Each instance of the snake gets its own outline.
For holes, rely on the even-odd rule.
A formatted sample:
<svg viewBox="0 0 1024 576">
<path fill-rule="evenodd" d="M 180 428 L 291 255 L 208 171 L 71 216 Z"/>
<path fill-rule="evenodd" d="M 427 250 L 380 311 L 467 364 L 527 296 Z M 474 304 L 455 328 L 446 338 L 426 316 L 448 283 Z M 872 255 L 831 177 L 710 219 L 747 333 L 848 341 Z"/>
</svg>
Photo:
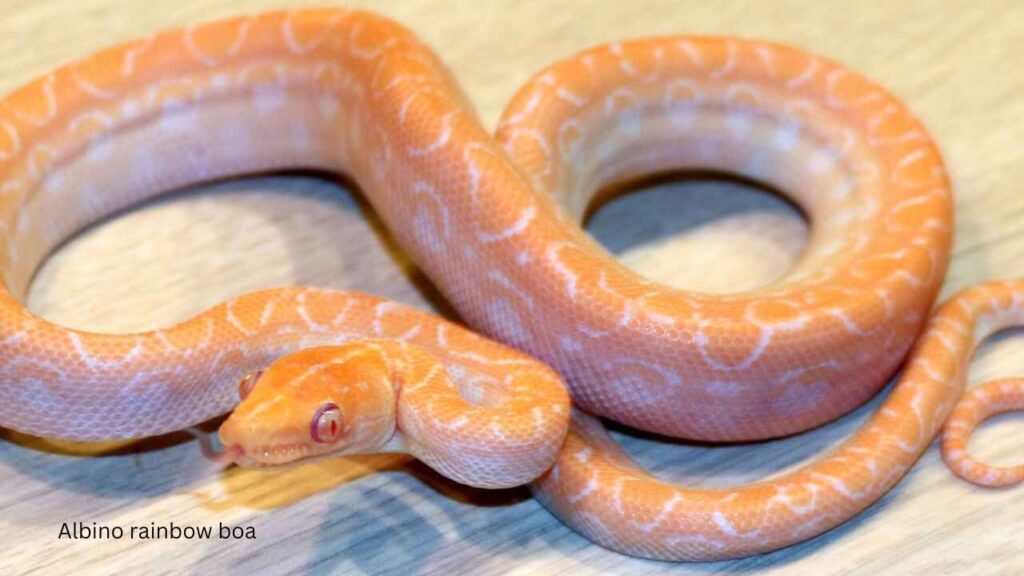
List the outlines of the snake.
<svg viewBox="0 0 1024 576">
<path fill-rule="evenodd" d="M 6 96 L 0 104 L 0 425 L 32 435 L 85 441 L 140 438 L 183 429 L 232 411 L 219 430 L 222 461 L 260 468 L 360 452 L 408 452 L 458 482 L 491 489 L 528 483 L 538 500 L 566 524 L 601 546 L 634 556 L 677 561 L 706 561 L 765 553 L 820 535 L 860 513 L 894 486 L 946 425 L 943 456 L 957 474 L 982 485 L 1008 485 L 1024 478 L 1022 467 L 1002 469 L 971 459 L 965 443 L 983 418 L 1024 405 L 1021 380 L 1001 381 L 963 393 L 969 357 L 985 337 L 1024 320 L 1024 282 L 993 281 L 961 291 L 931 313 L 949 261 L 954 225 L 951 184 L 936 144 L 905 104 L 875 83 L 831 60 L 777 43 L 731 37 L 674 36 L 623 41 L 590 48 L 539 72 L 514 95 L 492 136 L 440 58 L 404 26 L 372 12 L 303 8 L 195 25 L 105 50 L 56 70 Z M 369 294 L 304 287 L 272 288 L 236 297 L 168 328 L 130 334 L 100 334 L 55 325 L 28 310 L 22 299 L 41 260 L 75 231 L 162 192 L 210 180 L 299 167 L 349 175 L 397 239 L 472 329 Z M 812 224 L 808 245 L 794 268 L 767 286 L 736 293 L 706 294 L 660 285 L 625 267 L 580 227 L 608 187 L 650 175 L 682 170 L 710 171 L 760 183 L 791 199 Z M 746 486 L 706 489 L 679 486 L 640 468 L 607 432 L 601 418 L 661 436 L 711 442 L 754 441 L 793 434 L 833 421 L 876 395 L 903 368 L 878 410 L 843 443 L 813 462 Z"/>
</svg>

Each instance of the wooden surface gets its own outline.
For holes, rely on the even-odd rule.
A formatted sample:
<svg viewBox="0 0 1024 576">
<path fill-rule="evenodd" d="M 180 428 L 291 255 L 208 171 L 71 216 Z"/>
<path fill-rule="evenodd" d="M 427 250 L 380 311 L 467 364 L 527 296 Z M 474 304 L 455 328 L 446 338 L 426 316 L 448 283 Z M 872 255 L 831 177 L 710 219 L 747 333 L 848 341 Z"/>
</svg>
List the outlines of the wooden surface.
<svg viewBox="0 0 1024 576">
<path fill-rule="evenodd" d="M 57 445 L 0 430 L 0 573 L 333 573 L 646 573 L 672 569 L 680 573 L 861 574 L 1024 574 L 1024 490 L 986 491 L 958 481 L 942 466 L 935 446 L 890 494 L 859 517 L 825 536 L 774 554 L 734 562 L 675 566 L 626 558 L 596 547 L 562 526 L 522 490 L 487 492 L 456 487 L 418 464 L 390 456 L 329 461 L 276 472 L 211 471 L 190 439 L 177 435 L 126 447 Z M 836 58 L 878 80 L 904 99 L 923 118 L 946 155 L 957 192 L 957 240 L 944 295 L 985 278 L 1024 276 L 1024 72 L 1019 63 L 1024 37 L 1024 3 L 1017 1 L 759 2 L 652 1 L 572 2 L 466 0 L 457 2 L 349 2 L 388 13 L 418 32 L 452 68 L 490 127 L 519 84 L 540 67 L 586 46 L 611 39 L 669 33 L 727 33 L 779 40 Z M 53 321 L 92 330 L 125 331 L 162 326 L 250 288 L 293 283 L 360 288 L 428 308 L 444 305 L 353 195 L 329 179 L 282 176 L 238 181 L 174 194 L 89 229 L 62 248 L 42 269 L 30 293 L 30 307 Z M 618 200 L 599 211 L 589 229 L 637 270 L 674 285 L 705 290 L 735 290 L 768 282 L 797 260 L 808 228 L 787 202 L 743 185 L 678 179 Z M 127 0 L 0 0 L 0 91 L 5 92 L 70 59 L 155 30 L 275 6 L 301 6 L 297 1 L 193 0 L 146 2 Z M 803 436 L 745 447 L 668 445 L 620 432 L 632 455 L 664 476 L 693 485 L 735 485 L 787 469 L 821 454 L 861 422 L 874 403 L 837 422 Z M 105 526 L 233 524 L 255 528 L 256 540 L 58 540 L 62 522 L 96 522 Z M 995 463 L 1021 462 L 1024 418 L 1007 415 L 982 429 L 973 446 L 978 455 Z M 1010 335 L 986 344 L 971 367 L 972 381 L 1024 372 L 1024 340 Z"/>
</svg>

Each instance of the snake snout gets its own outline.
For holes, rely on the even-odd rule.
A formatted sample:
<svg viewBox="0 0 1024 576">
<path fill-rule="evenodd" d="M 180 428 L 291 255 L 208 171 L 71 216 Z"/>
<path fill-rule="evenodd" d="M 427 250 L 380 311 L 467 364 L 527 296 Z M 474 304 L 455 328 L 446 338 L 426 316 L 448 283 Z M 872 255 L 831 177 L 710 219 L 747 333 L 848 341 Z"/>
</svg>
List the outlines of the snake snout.
<svg viewBox="0 0 1024 576">
<path fill-rule="evenodd" d="M 236 462 L 244 456 L 245 452 L 243 448 L 237 444 L 233 444 L 217 454 L 206 455 L 207 457 L 216 467 L 224 468 Z"/>
</svg>

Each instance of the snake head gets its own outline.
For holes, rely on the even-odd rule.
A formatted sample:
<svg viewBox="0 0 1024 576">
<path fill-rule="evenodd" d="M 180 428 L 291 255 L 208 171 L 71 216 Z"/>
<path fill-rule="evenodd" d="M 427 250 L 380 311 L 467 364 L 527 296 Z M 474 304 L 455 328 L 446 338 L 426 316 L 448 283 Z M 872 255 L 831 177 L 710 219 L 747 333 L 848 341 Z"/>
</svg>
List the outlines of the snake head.
<svg viewBox="0 0 1024 576">
<path fill-rule="evenodd" d="M 351 343 L 342 345 L 306 349 L 283 356 L 262 372 L 245 377 L 238 387 L 243 400 L 218 430 L 226 454 L 239 465 L 250 467 L 265 467 L 289 464 L 327 456 L 381 451 L 394 434 L 396 396 L 387 365 L 366 345 Z"/>
</svg>

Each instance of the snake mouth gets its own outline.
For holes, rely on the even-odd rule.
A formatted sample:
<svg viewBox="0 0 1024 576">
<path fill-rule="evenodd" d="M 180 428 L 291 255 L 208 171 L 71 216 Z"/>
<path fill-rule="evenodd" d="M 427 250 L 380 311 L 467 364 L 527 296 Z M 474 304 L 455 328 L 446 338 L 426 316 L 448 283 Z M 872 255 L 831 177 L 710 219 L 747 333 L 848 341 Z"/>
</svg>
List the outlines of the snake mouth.
<svg viewBox="0 0 1024 576">
<path fill-rule="evenodd" d="M 249 468 L 270 468 L 302 463 L 308 460 L 315 459 L 317 455 L 311 454 L 309 447 L 299 444 L 280 444 L 282 445 L 258 446 L 247 450 L 235 445 L 240 452 L 235 458 L 234 462 L 241 466 Z"/>
<path fill-rule="evenodd" d="M 311 454 L 309 447 L 298 443 L 260 446 L 248 450 L 238 443 L 233 443 L 226 447 L 217 448 L 211 434 L 194 429 L 188 431 L 198 438 L 203 456 L 217 467 L 222 469 L 234 464 L 248 468 L 269 468 L 280 467 L 303 462 L 317 458 L 316 454 Z"/>
</svg>

